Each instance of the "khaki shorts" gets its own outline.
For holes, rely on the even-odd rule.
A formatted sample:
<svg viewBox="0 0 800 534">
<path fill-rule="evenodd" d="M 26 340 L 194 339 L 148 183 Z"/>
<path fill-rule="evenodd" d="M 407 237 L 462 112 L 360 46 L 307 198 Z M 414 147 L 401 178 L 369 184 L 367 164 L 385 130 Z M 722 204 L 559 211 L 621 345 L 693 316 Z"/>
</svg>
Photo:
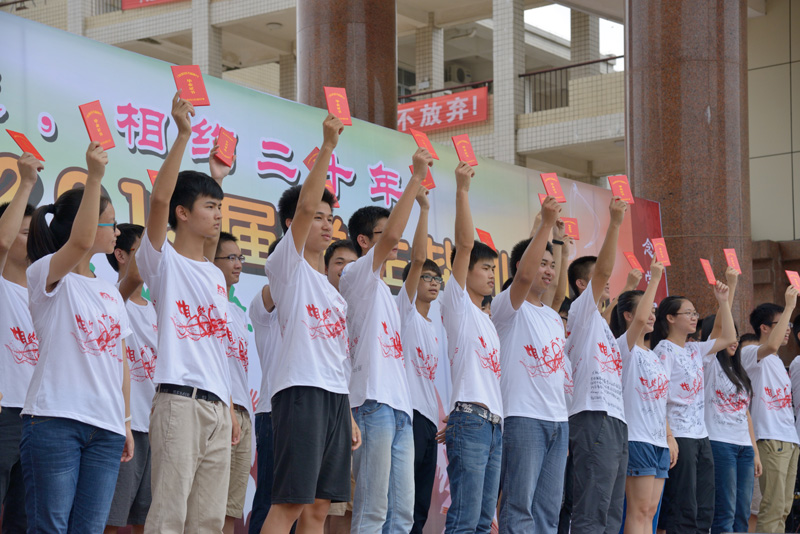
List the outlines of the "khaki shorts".
<svg viewBox="0 0 800 534">
<path fill-rule="evenodd" d="M 332 503 L 329 510 L 328 515 L 331 516 L 336 516 L 343 517 L 348 512 L 352 513 L 353 509 L 353 497 L 355 486 L 355 480 L 351 469 L 351 497 L 349 502 Z"/>
<path fill-rule="evenodd" d="M 231 465 L 226 510 L 226 516 L 237 518 L 242 518 L 246 496 L 247 484 L 251 468 L 252 452 L 252 424 L 248 413 L 237 409 L 234 413 L 240 425 L 241 431 L 239 443 L 231 449 Z"/>
</svg>

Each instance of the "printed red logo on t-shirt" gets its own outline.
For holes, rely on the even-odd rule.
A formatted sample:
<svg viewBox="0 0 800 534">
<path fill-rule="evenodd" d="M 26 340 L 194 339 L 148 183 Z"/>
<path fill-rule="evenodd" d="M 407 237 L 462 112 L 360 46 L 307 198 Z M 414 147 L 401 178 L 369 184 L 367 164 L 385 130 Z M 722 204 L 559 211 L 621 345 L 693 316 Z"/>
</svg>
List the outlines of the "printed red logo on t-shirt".
<svg viewBox="0 0 800 534">
<path fill-rule="evenodd" d="M 479 358 L 482 367 L 491 370 L 499 380 L 501 376 L 501 370 L 499 358 L 498 349 L 495 348 L 489 351 L 486 343 L 483 337 L 479 336 L 479 341 L 483 349 L 482 351 L 477 350 L 475 351 Z"/>
<path fill-rule="evenodd" d="M 228 344 L 226 350 L 226 357 L 236 359 L 242 366 L 245 372 L 247 372 L 249 363 L 248 354 L 248 346 L 246 340 L 242 338 L 238 338 L 233 335 L 232 331 L 228 329 L 227 338 L 228 336 Z"/>
<path fill-rule="evenodd" d="M 76 324 L 78 328 L 78 332 L 72 332 L 72 334 L 80 346 L 85 355 L 101 356 L 106 355 L 110 356 L 121 362 L 123 358 L 114 354 L 113 349 L 117 347 L 117 342 L 121 334 L 121 328 L 117 319 L 106 314 L 102 314 L 101 317 L 93 321 L 85 319 L 79 315 L 75 315 Z"/>
<path fill-rule="evenodd" d="M 12 327 L 11 330 L 14 340 L 13 344 L 5 344 L 6 348 L 11 352 L 15 363 L 20 364 L 26 363 L 35 366 L 38 361 L 39 355 L 39 343 L 35 332 L 26 333 L 19 327 Z"/>
<path fill-rule="evenodd" d="M 178 339 L 189 339 L 196 341 L 206 337 L 215 337 L 218 339 L 224 339 L 227 332 L 227 318 L 219 315 L 216 305 L 212 304 L 207 307 L 203 306 L 197 306 L 196 313 L 192 313 L 191 307 L 181 300 L 176 302 L 180 314 L 171 317 Z"/>
<path fill-rule="evenodd" d="M 416 371 L 417 375 L 432 381 L 435 379 L 436 370 L 438 366 L 438 359 L 435 355 L 429 354 L 425 354 L 420 347 L 416 347 L 416 356 L 412 361 Z"/>
<path fill-rule="evenodd" d="M 564 394 L 568 396 L 572 396 L 574 392 L 574 383 L 571 375 L 567 373 L 566 367 L 562 367 L 564 374 Z"/>
<path fill-rule="evenodd" d="M 718 389 L 714 391 L 716 398 L 714 404 L 718 411 L 722 413 L 735 413 L 746 409 L 748 402 L 747 396 L 736 392 L 730 394 L 726 394 Z"/>
<path fill-rule="evenodd" d="M 560 370 L 564 366 L 563 353 L 564 340 L 560 338 L 552 339 L 549 347 L 545 346 L 538 351 L 533 345 L 525 345 L 526 352 L 530 359 L 528 360 L 520 360 L 520 362 L 527 370 L 530 377 L 534 378 L 539 376 L 546 377 Z"/>
<path fill-rule="evenodd" d="M 662 398 L 666 398 L 668 391 L 669 381 L 663 374 L 650 380 L 644 377 L 639 376 L 640 385 L 635 388 L 640 397 L 644 401 L 655 401 Z"/>
<path fill-rule="evenodd" d="M 788 385 L 782 388 L 780 387 L 773 389 L 769 387 L 764 387 L 765 395 L 763 399 L 768 410 L 779 410 L 787 407 L 791 407 L 792 403 L 792 397 L 790 387 Z"/>
<path fill-rule="evenodd" d="M 403 359 L 403 350 L 400 335 L 396 330 L 393 335 L 390 335 L 388 329 L 386 322 L 382 322 L 383 331 L 386 336 L 389 336 L 388 342 L 384 342 L 384 339 L 379 334 L 379 342 L 381 346 L 384 358 L 392 357 L 395 359 Z"/>
<path fill-rule="evenodd" d="M 131 380 L 138 382 L 142 382 L 146 380 L 152 380 L 154 375 L 156 356 L 155 350 L 145 344 L 140 350 L 138 355 L 132 347 L 127 346 L 126 351 L 129 362 L 130 374 Z"/>
<path fill-rule="evenodd" d="M 102 299 L 116 303 L 117 299 L 111 295 L 105 292 L 100 292 L 99 294 Z"/>
<path fill-rule="evenodd" d="M 346 331 L 346 321 L 345 317 L 340 310 L 336 309 L 336 317 L 330 308 L 320 312 L 319 308 L 312 304 L 308 304 L 306 308 L 308 315 L 313 320 L 311 324 L 304 321 L 302 323 L 308 327 L 311 340 L 321 338 L 335 339 L 341 336 L 343 337 Z"/>
<path fill-rule="evenodd" d="M 703 390 L 703 385 L 702 370 L 700 370 L 697 377 L 693 379 L 691 384 L 684 382 L 680 383 L 680 387 L 682 391 L 687 393 L 681 393 L 678 395 L 690 404 L 693 403 L 698 393 Z"/>
<path fill-rule="evenodd" d="M 595 360 L 599 363 L 601 372 L 608 373 L 615 373 L 619 376 L 621 376 L 622 363 L 621 360 L 621 355 L 618 350 L 603 343 L 598 343 L 600 354 L 594 356 Z"/>
<path fill-rule="evenodd" d="M 219 285 L 217 285 L 217 290 L 218 294 L 222 296 L 227 298 L 227 292 L 225 288 Z"/>
</svg>

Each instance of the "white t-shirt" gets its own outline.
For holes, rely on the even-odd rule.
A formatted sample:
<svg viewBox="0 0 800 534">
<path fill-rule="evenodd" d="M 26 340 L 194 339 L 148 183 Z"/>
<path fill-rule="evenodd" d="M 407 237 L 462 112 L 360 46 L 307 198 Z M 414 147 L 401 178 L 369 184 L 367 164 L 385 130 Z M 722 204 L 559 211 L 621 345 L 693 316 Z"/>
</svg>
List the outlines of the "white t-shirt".
<svg viewBox="0 0 800 534">
<path fill-rule="evenodd" d="M 767 439 L 778 440 L 793 443 L 799 443 L 792 405 L 792 388 L 790 379 L 782 361 L 776 354 L 769 355 L 757 362 L 758 345 L 750 345 L 741 350 L 742 363 L 751 380 L 753 389 L 753 397 L 750 410 L 756 440 Z"/>
<path fill-rule="evenodd" d="M 210 261 L 195 261 L 180 255 L 166 238 L 159 253 L 152 245 L 145 230 L 136 258 L 140 273 L 150 292 L 150 296 L 157 313 L 159 328 L 157 353 L 159 357 L 154 378 L 155 384 L 171 384 L 194 387 L 212 392 L 227 405 L 230 401 L 231 389 L 231 379 L 225 351 L 227 332 L 228 301 L 225 280 L 221 271 Z"/>
<path fill-rule="evenodd" d="M 492 300 L 492 320 L 497 330 L 501 345 L 501 387 L 505 417 L 518 416 L 548 421 L 563 422 L 569 420 L 564 391 L 564 327 L 561 317 L 549 306 L 536 306 L 527 301 L 523 302 L 517 311 L 513 309 L 508 288 Z"/>
<path fill-rule="evenodd" d="M 252 410 L 248 381 L 248 323 L 246 313 L 237 305 L 230 302 L 228 310 L 228 327 L 226 349 L 226 353 L 230 370 L 233 403 L 245 407 L 249 414 Z"/>
<path fill-rule="evenodd" d="M 457 401 L 484 404 L 494 414 L 503 417 L 503 406 L 500 383 L 501 375 L 500 352 L 500 342 L 495 328 L 489 316 L 481 311 L 472 301 L 466 288 L 462 288 L 455 279 L 451 279 L 446 285 L 441 302 L 443 318 L 448 340 L 448 355 L 451 365 L 452 389 L 449 412 L 453 410 Z"/>
<path fill-rule="evenodd" d="M 704 382 L 703 359 L 712 350 L 716 340 L 708 340 L 704 342 L 687 342 L 683 348 L 664 338 L 653 350 L 661 359 L 669 377 L 669 390 L 667 408 L 667 417 L 674 437 L 700 439 L 709 436 L 705 424 L 704 405 Z"/>
<path fill-rule="evenodd" d="M 433 321 L 424 317 L 418 312 L 415 304 L 416 294 L 413 298 L 414 302 L 409 299 L 405 283 L 398 294 L 398 306 L 401 319 L 401 336 L 405 360 L 405 370 L 410 391 L 412 407 L 428 420 L 438 427 L 437 423 L 439 411 L 435 382 L 439 359 L 439 341 Z"/>
<path fill-rule="evenodd" d="M 259 397 L 255 413 L 271 413 L 272 379 L 275 363 L 280 356 L 281 338 L 280 327 L 275 307 L 271 312 L 266 310 L 260 290 L 253 299 L 249 307 L 249 315 L 254 331 L 255 342 L 261 368 L 261 381 Z"/>
<path fill-rule="evenodd" d="M 279 355 L 280 365 L 275 365 L 271 387 L 272 395 L 292 386 L 309 386 L 316 387 L 338 394 L 348 394 L 348 376 L 346 368 L 350 366 L 346 318 L 347 304 L 345 300 L 328 281 L 326 276 L 312 268 L 295 247 L 291 227 L 266 261 L 265 270 L 270 282 L 271 293 L 276 306 L 283 341 Z"/>
<path fill-rule="evenodd" d="M 627 332 L 617 339 L 622 361 L 622 382 L 625 413 L 628 421 L 628 440 L 647 443 L 660 447 L 668 447 L 666 432 L 667 399 L 668 395 L 669 379 L 661 359 L 653 351 L 644 349 L 634 344 L 633 349 L 628 349 Z"/>
<path fill-rule="evenodd" d="M 568 415 L 574 415 L 583 411 L 605 411 L 608 415 L 625 422 L 621 377 L 622 362 L 616 340 L 597 308 L 597 303 L 593 301 L 591 280 L 586 289 L 571 303 L 567 327 L 566 354 L 572 364 L 572 375 L 575 387 L 572 405 Z"/>
<path fill-rule="evenodd" d="M 747 412 L 750 400 L 746 390 L 737 392 L 737 388 L 725 373 L 714 352 L 704 357 L 704 369 L 705 421 L 710 440 L 743 446 L 752 446 L 747 418 Z"/>
<path fill-rule="evenodd" d="M 122 389 L 124 372 L 122 342 L 131 332 L 122 297 L 114 285 L 100 278 L 91 278 L 73 273 L 65 275 L 49 293 L 46 289 L 46 282 L 53 255 L 47 255 L 34 263 L 27 269 L 29 304 L 35 330 L 38 335 L 40 356 L 28 389 L 22 413 L 37 416 L 48 416 L 72 419 L 116 433 L 125 435 L 125 410 Z"/>
<path fill-rule="evenodd" d="M 26 288 L 11 282 L 0 276 L 0 314 L 0 391 L 4 395 L 0 404 L 5 407 L 20 408 L 24 406 L 26 393 L 39 357 L 39 345 L 28 306 L 28 292 Z"/>
<path fill-rule="evenodd" d="M 339 285 L 339 290 L 348 303 L 348 325 L 352 362 L 352 372 L 350 382 L 350 407 L 360 407 L 367 399 L 371 399 L 413 416 L 409 387 L 406 375 L 400 331 L 401 325 L 397 304 L 388 286 L 381 278 L 381 266 L 376 271 L 372 269 L 375 247 L 343 269 Z"/>
<path fill-rule="evenodd" d="M 126 348 L 130 371 L 131 389 L 130 394 L 131 414 L 132 418 L 131 429 L 138 432 L 148 432 L 152 401 L 155 394 L 155 385 L 153 381 L 157 359 L 158 324 L 156 310 L 150 301 L 145 305 L 138 305 L 129 299 L 125 306 L 130 320 L 132 333 L 126 339 Z"/>
<path fill-rule="evenodd" d="M 798 435 L 800 438 L 800 357 L 796 356 L 792 361 L 789 368 L 789 373 L 792 386 L 792 393 L 794 405 L 795 419 L 795 424 Z"/>
</svg>

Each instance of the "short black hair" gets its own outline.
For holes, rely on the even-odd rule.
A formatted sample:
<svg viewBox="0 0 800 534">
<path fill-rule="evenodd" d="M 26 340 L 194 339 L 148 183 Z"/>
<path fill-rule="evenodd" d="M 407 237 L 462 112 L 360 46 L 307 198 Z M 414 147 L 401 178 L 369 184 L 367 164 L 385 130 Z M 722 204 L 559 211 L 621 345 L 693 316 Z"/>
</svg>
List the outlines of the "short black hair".
<svg viewBox="0 0 800 534">
<path fill-rule="evenodd" d="M 429 271 L 436 273 L 437 276 L 442 276 L 441 270 L 434 260 L 426 258 L 422 268 L 422 272 Z M 404 268 L 402 274 L 402 281 L 404 282 L 407 280 L 408 276 L 412 263 L 413 262 L 409 262 Z"/>
<path fill-rule="evenodd" d="M 170 200 L 170 210 L 168 218 L 168 223 L 171 228 L 177 229 L 177 218 L 175 211 L 178 206 L 182 206 L 190 211 L 199 197 L 209 197 L 221 201 L 224 197 L 223 191 L 219 184 L 215 181 L 207 174 L 192 170 L 186 170 L 179 173 L 173 194 Z"/>
<path fill-rule="evenodd" d="M 509 265 L 511 277 L 515 276 L 517 271 L 517 266 L 533 238 L 527 238 L 517 243 L 512 249 L 510 257 L 510 265 Z M 553 254 L 553 249 L 552 245 L 549 241 L 546 246 L 546 251 Z"/>
<path fill-rule="evenodd" d="M 740 345 L 746 343 L 758 342 L 759 341 L 759 337 L 755 334 L 751 333 L 745 333 L 740 336 L 739 343 Z"/>
<path fill-rule="evenodd" d="M 282 237 L 279 237 L 269 245 L 268 251 L 268 255 L 272 255 L 275 249 L 282 239 Z"/>
<path fill-rule="evenodd" d="M 218 241 L 215 255 L 219 253 L 222 245 L 227 242 L 233 242 L 235 243 L 239 241 L 234 235 L 228 232 L 221 231 L 219 237 Z"/>
<path fill-rule="evenodd" d="M 32 204 L 26 204 L 24 211 L 23 217 L 30 217 L 33 215 L 35 208 Z M 10 204 L 10 202 L 5 202 L 7 203 L 0 204 L 0 216 L 2 216 Z"/>
<path fill-rule="evenodd" d="M 475 239 L 470 255 L 469 270 L 471 270 L 478 261 L 489 259 L 493 260 L 498 258 L 498 253 L 493 249 L 487 245 Z M 452 267 L 456 254 L 456 247 L 454 246 L 451 252 L 450 261 Z"/>
<path fill-rule="evenodd" d="M 571 290 L 576 297 L 580 294 L 580 292 L 577 286 L 577 280 L 581 279 L 588 281 L 589 273 L 597 260 L 597 256 L 584 256 L 576 259 L 568 266 L 568 282 Z"/>
<path fill-rule="evenodd" d="M 281 228 L 285 234 L 288 230 L 287 219 L 293 219 L 294 217 L 302 186 L 296 185 L 285 190 L 281 196 L 278 203 L 278 212 Z M 329 204 L 332 211 L 337 200 L 332 193 L 325 187 L 321 200 Z"/>
<path fill-rule="evenodd" d="M 482 300 L 481 304 L 481 308 L 483 308 L 491 305 L 493 298 L 491 295 L 485 295 Z"/>
<path fill-rule="evenodd" d="M 353 242 L 356 246 L 356 253 L 359 258 L 363 253 L 357 239 L 359 235 L 364 235 L 369 239 L 373 239 L 375 226 L 379 220 L 390 216 L 391 212 L 386 208 L 378 206 L 365 206 L 355 211 L 351 216 L 348 222 L 348 231 Z"/>
<path fill-rule="evenodd" d="M 117 225 L 117 230 L 121 233 L 117 237 L 115 248 L 129 254 L 136 240 L 142 236 L 144 231 L 144 227 L 140 225 L 128 223 L 122 223 Z M 114 271 L 119 272 L 119 265 L 116 257 L 114 253 L 106 254 L 107 260 Z"/>
<path fill-rule="evenodd" d="M 347 248 L 357 255 L 353 242 L 349 239 L 342 239 L 334 241 L 330 244 L 326 251 L 324 255 L 324 261 L 326 268 L 328 267 L 331 259 L 336 250 L 340 248 Z"/>
<path fill-rule="evenodd" d="M 750 315 L 749 320 L 751 326 L 755 333 L 760 339 L 761 335 L 760 325 L 765 325 L 772 326 L 775 316 L 783 313 L 784 309 L 783 307 L 773 303 L 763 303 L 754 308 Z"/>
</svg>

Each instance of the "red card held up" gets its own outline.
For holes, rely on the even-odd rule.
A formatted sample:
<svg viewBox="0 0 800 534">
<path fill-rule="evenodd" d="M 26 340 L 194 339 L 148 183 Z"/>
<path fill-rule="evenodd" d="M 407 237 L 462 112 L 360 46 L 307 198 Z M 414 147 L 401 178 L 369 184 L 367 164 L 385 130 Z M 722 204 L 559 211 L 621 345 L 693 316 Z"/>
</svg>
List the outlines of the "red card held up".
<svg viewBox="0 0 800 534">
<path fill-rule="evenodd" d="M 800 292 L 800 274 L 796 271 L 792 271 L 786 270 L 785 272 L 791 284 Z"/>
<path fill-rule="evenodd" d="M 736 270 L 741 274 L 741 269 L 735 249 L 731 248 L 723 249 L 726 259 L 728 266 Z"/>
<path fill-rule="evenodd" d="M 148 169 L 147 172 L 152 186 L 155 182 L 158 175 L 159 171 L 155 170 L 152 170 Z"/>
<path fill-rule="evenodd" d="M 631 191 L 628 179 L 626 175 L 616 175 L 614 176 L 609 176 L 608 180 L 613 196 L 621 197 L 621 200 L 626 202 L 629 204 L 634 204 L 634 198 Z"/>
<path fill-rule="evenodd" d="M 538 196 L 540 203 L 540 205 L 543 205 L 544 202 L 547 197 L 547 194 L 539 193 Z"/>
<path fill-rule="evenodd" d="M 571 218 L 561 217 L 561 218 L 565 225 L 565 233 L 569 236 L 576 240 L 580 240 L 579 233 L 578 222 L 577 218 Z"/>
<path fill-rule="evenodd" d="M 478 162 L 469 138 L 468 134 L 462 134 L 451 137 L 459 160 L 466 163 L 471 166 L 477 166 Z"/>
<path fill-rule="evenodd" d="M 423 148 L 427 150 L 435 160 L 439 159 L 427 135 L 423 132 L 413 129 L 409 129 L 410 133 L 414 138 L 419 148 Z"/>
<path fill-rule="evenodd" d="M 218 143 L 219 149 L 214 156 L 224 163 L 229 167 L 232 167 L 236 148 L 238 140 L 231 132 L 220 127 L 217 141 Z"/>
<path fill-rule="evenodd" d="M 432 175 L 430 167 L 428 167 L 426 177 L 422 180 L 421 185 L 427 189 L 430 190 L 434 189 L 436 186 L 434 181 Z M 409 168 L 413 175 L 414 170 L 412 164 Z"/>
<path fill-rule="evenodd" d="M 41 155 L 35 148 L 26 136 L 22 133 L 10 130 L 6 130 L 23 152 L 31 153 L 34 157 L 40 161 L 45 161 Z"/>
<path fill-rule="evenodd" d="M 343 125 L 348 126 L 352 125 L 352 118 L 350 113 L 349 104 L 347 98 L 345 88 L 328 87 L 324 87 L 327 106 L 329 113 L 340 119 Z"/>
<path fill-rule="evenodd" d="M 716 278 L 712 268 L 709 261 L 701 258 L 700 261 L 702 265 L 704 272 L 708 282 L 712 285 L 716 285 Z"/>
<path fill-rule="evenodd" d="M 657 260 L 665 266 L 669 266 L 671 265 L 667 251 L 667 249 L 664 238 L 652 238 L 651 241 L 654 247 Z"/>
<path fill-rule="evenodd" d="M 565 204 L 566 200 L 557 175 L 556 173 L 541 173 L 540 175 L 547 195 L 554 197 L 557 202 Z"/>
<path fill-rule="evenodd" d="M 626 258 L 632 269 L 636 269 L 643 273 L 645 272 L 640 263 L 633 252 L 627 251 L 623 253 Z"/>
<path fill-rule="evenodd" d="M 91 141 L 100 143 L 101 146 L 105 151 L 115 146 L 109 126 L 99 100 L 98 100 L 79 106 L 87 131 Z"/>
<path fill-rule="evenodd" d="M 335 208 L 339 208 L 340 206 L 338 200 L 336 196 L 336 192 L 334 189 L 333 184 L 330 179 L 327 179 L 325 185 L 326 189 L 328 189 L 334 197 L 334 203 L 333 207 Z"/>
<path fill-rule="evenodd" d="M 320 151 L 319 147 L 315 147 L 303 161 L 309 171 L 312 169 L 315 162 Z"/>
<path fill-rule="evenodd" d="M 496 252 L 497 250 L 494 243 L 492 238 L 489 232 L 476 228 L 477 233 L 480 241 L 485 244 L 491 248 Z"/>
<path fill-rule="evenodd" d="M 200 69 L 198 65 L 185 65 L 183 66 L 173 66 L 171 67 L 177 89 L 181 90 L 180 98 L 189 102 L 194 106 L 209 106 L 210 104 L 207 92 Z"/>
</svg>

